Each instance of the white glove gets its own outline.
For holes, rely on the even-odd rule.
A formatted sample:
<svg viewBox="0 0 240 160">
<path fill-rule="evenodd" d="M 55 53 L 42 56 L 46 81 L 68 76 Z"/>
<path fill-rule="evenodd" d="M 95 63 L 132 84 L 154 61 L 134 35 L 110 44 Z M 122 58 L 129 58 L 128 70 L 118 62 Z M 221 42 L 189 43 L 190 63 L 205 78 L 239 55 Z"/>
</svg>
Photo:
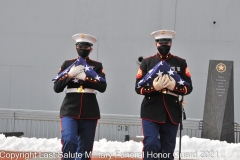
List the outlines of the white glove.
<svg viewBox="0 0 240 160">
<path fill-rule="evenodd" d="M 169 79 L 168 80 L 167 75 L 163 75 L 163 76 L 156 77 L 153 82 L 153 87 L 156 88 L 154 89 L 158 91 L 163 89 L 166 84 L 168 83 Z"/>
<path fill-rule="evenodd" d="M 68 76 L 71 78 L 77 75 L 82 72 L 84 72 L 84 66 L 81 65 L 75 66 L 76 65 L 72 66 L 69 72 L 68 71 Z"/>
<path fill-rule="evenodd" d="M 170 76 L 167 76 L 167 79 L 169 79 L 167 84 L 164 85 L 164 88 L 167 88 L 172 91 L 174 90 L 176 83 L 175 79 Z"/>
<path fill-rule="evenodd" d="M 81 80 L 85 80 L 86 76 L 85 72 L 84 71 L 80 73 L 76 76 L 74 77 Z"/>
<path fill-rule="evenodd" d="M 84 72 L 85 67 L 83 65 L 79 65 L 80 73 Z"/>
</svg>

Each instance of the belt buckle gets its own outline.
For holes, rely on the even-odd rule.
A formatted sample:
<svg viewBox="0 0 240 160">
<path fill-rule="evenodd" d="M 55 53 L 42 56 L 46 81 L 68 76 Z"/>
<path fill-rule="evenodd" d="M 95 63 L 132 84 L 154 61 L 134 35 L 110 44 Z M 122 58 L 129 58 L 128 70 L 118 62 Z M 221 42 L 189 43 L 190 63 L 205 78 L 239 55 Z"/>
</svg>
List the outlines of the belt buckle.
<svg viewBox="0 0 240 160">
<path fill-rule="evenodd" d="M 167 90 L 166 89 L 162 89 L 162 93 L 165 94 L 167 94 Z"/>
<path fill-rule="evenodd" d="M 84 91 L 83 86 L 79 86 L 81 87 L 77 88 L 77 92 L 80 93 L 84 93 Z"/>
</svg>

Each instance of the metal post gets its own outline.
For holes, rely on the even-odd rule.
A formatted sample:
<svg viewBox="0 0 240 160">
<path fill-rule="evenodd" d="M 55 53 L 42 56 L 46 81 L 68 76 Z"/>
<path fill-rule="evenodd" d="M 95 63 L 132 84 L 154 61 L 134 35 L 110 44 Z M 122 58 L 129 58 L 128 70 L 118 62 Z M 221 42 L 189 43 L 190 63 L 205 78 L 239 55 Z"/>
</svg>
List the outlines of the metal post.
<svg viewBox="0 0 240 160">
<path fill-rule="evenodd" d="M 100 134 L 100 122 L 98 125 L 98 140 L 99 142 Z"/>
<path fill-rule="evenodd" d="M 14 114 L 16 114 L 14 110 L 13 119 L 13 133 L 15 130 L 15 119 L 16 115 Z"/>
</svg>

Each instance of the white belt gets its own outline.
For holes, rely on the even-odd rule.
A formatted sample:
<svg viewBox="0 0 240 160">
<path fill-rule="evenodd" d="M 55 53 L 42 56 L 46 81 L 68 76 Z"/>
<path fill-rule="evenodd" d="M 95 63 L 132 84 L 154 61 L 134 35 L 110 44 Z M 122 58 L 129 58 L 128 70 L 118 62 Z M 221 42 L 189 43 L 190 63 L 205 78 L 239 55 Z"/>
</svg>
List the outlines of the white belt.
<svg viewBox="0 0 240 160">
<path fill-rule="evenodd" d="M 169 94 L 177 97 L 180 96 L 168 90 L 164 89 L 163 89 L 160 91 L 164 94 Z"/>
<path fill-rule="evenodd" d="M 94 89 L 86 88 L 83 89 L 82 87 L 78 88 L 68 88 L 66 91 L 66 93 L 95 93 L 95 90 Z"/>
</svg>

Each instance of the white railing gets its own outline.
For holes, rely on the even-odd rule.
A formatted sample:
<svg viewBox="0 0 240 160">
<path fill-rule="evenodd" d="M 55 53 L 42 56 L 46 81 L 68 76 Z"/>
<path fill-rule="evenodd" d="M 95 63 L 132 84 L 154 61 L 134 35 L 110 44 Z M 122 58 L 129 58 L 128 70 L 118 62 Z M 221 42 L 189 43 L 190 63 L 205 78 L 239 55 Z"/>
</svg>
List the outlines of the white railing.
<svg viewBox="0 0 240 160">
<path fill-rule="evenodd" d="M 48 138 L 61 138 L 60 127 L 60 120 L 58 111 L 51 111 L 31 110 L 9 109 L 0 109 L 0 132 L 23 132 L 25 137 Z M 103 138 L 114 141 L 124 141 L 127 134 L 130 137 L 142 136 L 142 131 L 141 120 L 139 116 L 131 115 L 106 114 L 101 114 L 101 118 L 98 123 L 95 136 L 95 140 L 99 140 Z M 201 137 L 202 124 L 202 120 L 198 119 L 188 119 L 183 121 L 183 128 L 182 135 L 187 135 L 190 137 Z M 239 143 L 240 129 L 240 125 L 236 121 L 235 126 L 235 142 Z"/>
</svg>

